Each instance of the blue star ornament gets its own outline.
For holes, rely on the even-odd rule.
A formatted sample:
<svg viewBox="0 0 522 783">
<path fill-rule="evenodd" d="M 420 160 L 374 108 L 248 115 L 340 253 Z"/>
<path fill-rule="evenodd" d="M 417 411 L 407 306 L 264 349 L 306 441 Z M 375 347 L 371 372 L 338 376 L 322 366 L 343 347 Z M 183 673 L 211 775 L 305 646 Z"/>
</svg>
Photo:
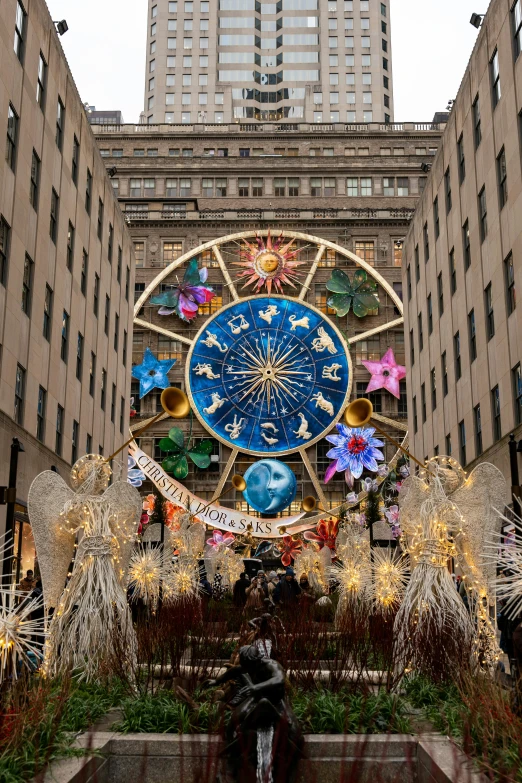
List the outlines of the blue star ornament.
<svg viewBox="0 0 522 783">
<path fill-rule="evenodd" d="M 140 380 L 140 400 L 154 388 L 167 389 L 170 385 L 167 375 L 177 360 L 158 360 L 149 348 L 147 347 L 141 364 L 132 367 L 132 377 Z"/>
</svg>

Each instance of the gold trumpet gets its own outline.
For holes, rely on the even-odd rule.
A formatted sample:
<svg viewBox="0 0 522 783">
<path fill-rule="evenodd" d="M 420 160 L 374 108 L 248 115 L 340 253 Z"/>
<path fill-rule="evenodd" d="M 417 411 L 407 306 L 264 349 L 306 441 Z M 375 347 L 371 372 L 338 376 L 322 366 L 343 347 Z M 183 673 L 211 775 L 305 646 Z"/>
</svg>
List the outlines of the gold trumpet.
<svg viewBox="0 0 522 783">
<path fill-rule="evenodd" d="M 190 411 L 190 404 L 187 396 L 182 390 L 175 387 L 170 387 L 163 390 L 161 396 L 160 400 L 163 411 L 158 414 L 140 429 L 135 432 L 127 441 L 104 461 L 108 462 L 111 460 L 137 437 L 140 435 L 166 414 L 172 418 L 179 419 L 187 417 Z"/>
<path fill-rule="evenodd" d="M 359 398 L 350 403 L 347 407 L 344 414 L 344 419 L 347 425 L 352 428 L 359 428 L 370 422 L 373 412 L 373 406 L 371 400 L 364 398 Z M 405 454 L 418 465 L 425 470 L 426 466 L 422 463 L 396 440 L 389 435 L 372 420 L 372 426 L 384 437 Z"/>
<path fill-rule="evenodd" d="M 338 517 L 322 507 L 314 496 L 306 496 L 301 503 L 301 507 L 304 512 L 311 512 L 317 509 L 334 518 L 339 519 Z"/>
</svg>

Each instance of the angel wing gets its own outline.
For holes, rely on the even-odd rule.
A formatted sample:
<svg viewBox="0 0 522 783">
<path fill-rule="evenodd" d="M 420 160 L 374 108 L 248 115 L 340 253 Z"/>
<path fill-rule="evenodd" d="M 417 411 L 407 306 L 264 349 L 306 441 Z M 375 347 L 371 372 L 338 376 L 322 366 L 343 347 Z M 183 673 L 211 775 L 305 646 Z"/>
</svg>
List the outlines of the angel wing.
<svg viewBox="0 0 522 783">
<path fill-rule="evenodd" d="M 488 583 L 492 585 L 496 574 L 496 562 L 483 563 L 484 545 L 495 538 L 499 531 L 502 523 L 501 514 L 505 505 L 507 496 L 507 487 L 505 479 L 500 470 L 490 463 L 480 463 L 470 474 L 464 483 L 450 495 L 450 499 L 457 507 L 463 517 L 462 528 L 463 534 L 457 536 L 456 543 L 470 569 L 480 566 Z"/>
<path fill-rule="evenodd" d="M 110 504 L 115 510 L 111 524 L 111 530 L 118 541 L 120 554 L 119 559 L 118 577 L 121 583 L 125 582 L 130 561 L 132 550 L 135 542 L 142 511 L 142 499 L 137 489 L 127 482 L 118 481 L 108 487 L 102 496 L 102 500 Z"/>
<path fill-rule="evenodd" d="M 75 533 L 67 531 L 60 523 L 60 514 L 68 503 L 75 498 L 75 493 L 58 474 L 52 471 L 44 471 L 37 476 L 32 483 L 28 495 L 28 512 L 35 541 L 37 558 L 42 581 L 45 604 L 47 608 L 56 607 L 63 592 L 68 571 L 74 553 Z"/>
</svg>

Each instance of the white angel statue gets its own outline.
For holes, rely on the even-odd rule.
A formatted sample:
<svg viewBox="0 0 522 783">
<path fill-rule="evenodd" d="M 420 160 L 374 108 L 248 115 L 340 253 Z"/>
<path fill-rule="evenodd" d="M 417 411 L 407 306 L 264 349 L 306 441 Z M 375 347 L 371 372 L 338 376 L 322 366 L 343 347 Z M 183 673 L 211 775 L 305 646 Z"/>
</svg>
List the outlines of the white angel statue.
<svg viewBox="0 0 522 783">
<path fill-rule="evenodd" d="M 46 471 L 36 477 L 29 490 L 28 506 L 42 581 L 46 610 L 53 608 L 45 654 L 45 670 L 52 675 L 79 669 L 80 677 L 90 680 L 97 678 L 100 664 L 110 656 L 115 633 L 121 634 L 130 663 L 135 654 L 136 641 L 126 595 L 126 574 L 140 519 L 142 502 L 138 490 L 125 481 L 117 481 L 108 487 L 112 471 L 108 463 L 99 455 L 88 454 L 77 461 L 71 471 L 71 489 L 56 472 Z M 73 559 L 74 563 L 67 587 L 66 582 Z"/>
</svg>

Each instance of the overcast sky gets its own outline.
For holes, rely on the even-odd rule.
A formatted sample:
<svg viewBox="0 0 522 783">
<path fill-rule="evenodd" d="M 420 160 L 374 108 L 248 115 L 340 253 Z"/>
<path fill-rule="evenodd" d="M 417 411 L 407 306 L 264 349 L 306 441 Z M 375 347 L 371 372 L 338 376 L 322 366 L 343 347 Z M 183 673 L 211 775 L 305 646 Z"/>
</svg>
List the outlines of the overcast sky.
<svg viewBox="0 0 522 783">
<path fill-rule="evenodd" d="M 477 36 L 477 30 L 469 24 L 470 13 L 486 11 L 487 0 L 389 0 L 391 8 L 393 69 L 396 121 L 431 121 L 435 111 L 445 110 L 449 98 L 454 98 Z M 61 40 L 82 99 L 98 109 L 121 109 L 126 122 L 137 122 L 143 106 L 147 0 L 47 0 L 53 20 L 67 19 L 69 30 Z"/>
</svg>

